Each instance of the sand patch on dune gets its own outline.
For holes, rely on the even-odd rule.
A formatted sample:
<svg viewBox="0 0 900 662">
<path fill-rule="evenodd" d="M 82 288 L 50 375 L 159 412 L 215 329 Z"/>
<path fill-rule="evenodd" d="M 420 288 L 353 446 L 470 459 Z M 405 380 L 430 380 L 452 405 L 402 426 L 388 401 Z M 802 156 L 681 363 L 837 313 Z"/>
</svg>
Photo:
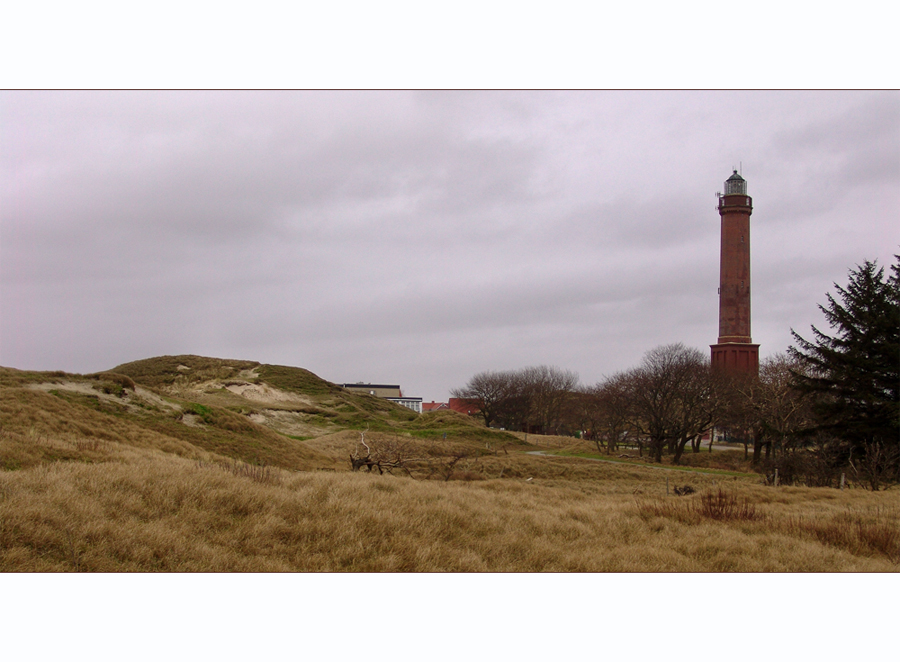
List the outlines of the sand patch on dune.
<svg viewBox="0 0 900 662">
<path fill-rule="evenodd" d="M 238 382 L 230 381 L 225 383 L 225 387 L 228 391 L 253 402 L 266 403 L 310 405 L 312 401 L 308 396 L 292 393 L 274 388 L 266 384 L 255 384 L 247 382 Z"/>
<path fill-rule="evenodd" d="M 335 425 L 323 427 L 321 423 L 314 425 L 306 422 L 306 415 L 298 412 L 276 409 L 264 409 L 249 414 L 249 419 L 253 422 L 270 428 L 287 435 L 307 437 L 316 437 L 333 433 L 337 429 Z"/>
<path fill-rule="evenodd" d="M 95 381 L 73 381 L 69 380 L 56 383 L 50 382 L 30 384 L 26 387 L 46 392 L 57 391 L 66 391 L 96 397 L 102 401 L 110 401 L 127 407 L 129 411 L 140 411 L 140 407 L 136 405 L 134 401 L 142 401 L 161 409 L 176 410 L 180 411 L 182 408 L 178 405 L 167 401 L 155 393 L 141 386 L 136 386 L 134 390 L 126 389 L 122 392 L 122 397 L 114 394 L 105 393 L 100 389 L 94 387 L 99 383 Z"/>
</svg>

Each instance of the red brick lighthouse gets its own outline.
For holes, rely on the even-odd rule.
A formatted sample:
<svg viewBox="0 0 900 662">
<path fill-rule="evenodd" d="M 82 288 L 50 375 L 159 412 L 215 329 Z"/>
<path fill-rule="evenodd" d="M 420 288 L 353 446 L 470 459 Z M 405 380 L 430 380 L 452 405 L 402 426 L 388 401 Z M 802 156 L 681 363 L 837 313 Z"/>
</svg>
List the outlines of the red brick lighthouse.
<svg viewBox="0 0 900 662">
<path fill-rule="evenodd" d="M 759 356 L 759 344 L 752 344 L 751 331 L 750 247 L 750 216 L 752 212 L 752 199 L 747 194 L 747 183 L 736 170 L 725 182 L 725 193 L 719 196 L 718 210 L 721 218 L 720 281 L 719 290 L 719 327 L 717 344 L 711 345 L 711 361 L 713 367 L 736 372 L 758 374 Z"/>
</svg>

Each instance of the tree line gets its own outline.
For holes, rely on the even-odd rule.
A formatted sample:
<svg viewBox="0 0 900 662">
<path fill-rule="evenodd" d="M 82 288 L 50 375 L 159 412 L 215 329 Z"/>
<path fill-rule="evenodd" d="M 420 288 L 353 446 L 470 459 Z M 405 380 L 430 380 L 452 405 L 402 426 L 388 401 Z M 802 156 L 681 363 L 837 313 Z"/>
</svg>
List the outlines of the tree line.
<svg viewBox="0 0 900 662">
<path fill-rule="evenodd" d="M 827 295 L 828 304 L 820 307 L 831 329 L 831 335 L 814 327 L 811 341 L 792 331 L 796 345 L 761 362 L 758 376 L 713 370 L 707 354 L 679 343 L 648 350 L 638 366 L 583 386 L 575 372 L 548 366 L 479 373 L 451 394 L 474 405 L 487 426 L 540 434 L 579 435 L 594 442 L 599 452 L 614 453 L 625 443 L 661 462 L 665 454 L 677 465 L 686 450 L 701 452 L 701 439 L 718 429 L 730 440 L 743 442 L 746 455 L 758 469 L 770 474 L 777 469 L 782 481 L 819 485 L 834 484 L 846 472 L 873 489 L 900 481 L 900 266 L 898 256 L 889 276 L 872 261 L 851 270 L 847 288 L 836 286 L 838 296 Z"/>
</svg>

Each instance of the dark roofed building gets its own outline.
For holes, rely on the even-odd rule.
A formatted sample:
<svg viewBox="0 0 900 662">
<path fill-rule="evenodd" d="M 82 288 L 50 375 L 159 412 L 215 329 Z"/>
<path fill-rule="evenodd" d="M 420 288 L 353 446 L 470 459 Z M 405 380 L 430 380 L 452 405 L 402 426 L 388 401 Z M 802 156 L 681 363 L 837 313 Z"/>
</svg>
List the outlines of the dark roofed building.
<svg viewBox="0 0 900 662">
<path fill-rule="evenodd" d="M 422 398 L 403 396 L 402 392 L 399 385 L 379 384 L 370 384 L 359 382 L 350 384 L 341 384 L 342 387 L 352 392 L 368 394 L 394 402 L 410 409 L 418 413 L 422 413 Z"/>
<path fill-rule="evenodd" d="M 399 385 L 377 384 L 371 384 L 359 382 L 352 384 L 341 384 L 342 387 L 353 392 L 365 393 L 383 398 L 398 398 L 403 396 Z"/>
</svg>

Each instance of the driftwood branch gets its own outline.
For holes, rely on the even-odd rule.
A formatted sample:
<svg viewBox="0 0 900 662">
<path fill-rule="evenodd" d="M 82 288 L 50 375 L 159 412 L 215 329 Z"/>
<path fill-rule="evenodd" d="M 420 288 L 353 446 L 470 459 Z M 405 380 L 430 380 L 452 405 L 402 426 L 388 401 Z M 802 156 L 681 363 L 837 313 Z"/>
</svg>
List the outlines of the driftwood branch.
<svg viewBox="0 0 900 662">
<path fill-rule="evenodd" d="M 365 432 L 361 432 L 360 440 L 354 452 L 350 454 L 351 467 L 353 471 L 358 471 L 364 467 L 370 472 L 376 469 L 380 474 L 391 473 L 393 469 L 402 469 L 411 477 L 410 463 L 421 462 L 423 458 L 410 457 L 410 447 L 396 439 L 384 440 L 370 440 L 371 446 L 365 442 Z M 365 448 L 365 456 L 360 452 L 360 445 Z"/>
</svg>

